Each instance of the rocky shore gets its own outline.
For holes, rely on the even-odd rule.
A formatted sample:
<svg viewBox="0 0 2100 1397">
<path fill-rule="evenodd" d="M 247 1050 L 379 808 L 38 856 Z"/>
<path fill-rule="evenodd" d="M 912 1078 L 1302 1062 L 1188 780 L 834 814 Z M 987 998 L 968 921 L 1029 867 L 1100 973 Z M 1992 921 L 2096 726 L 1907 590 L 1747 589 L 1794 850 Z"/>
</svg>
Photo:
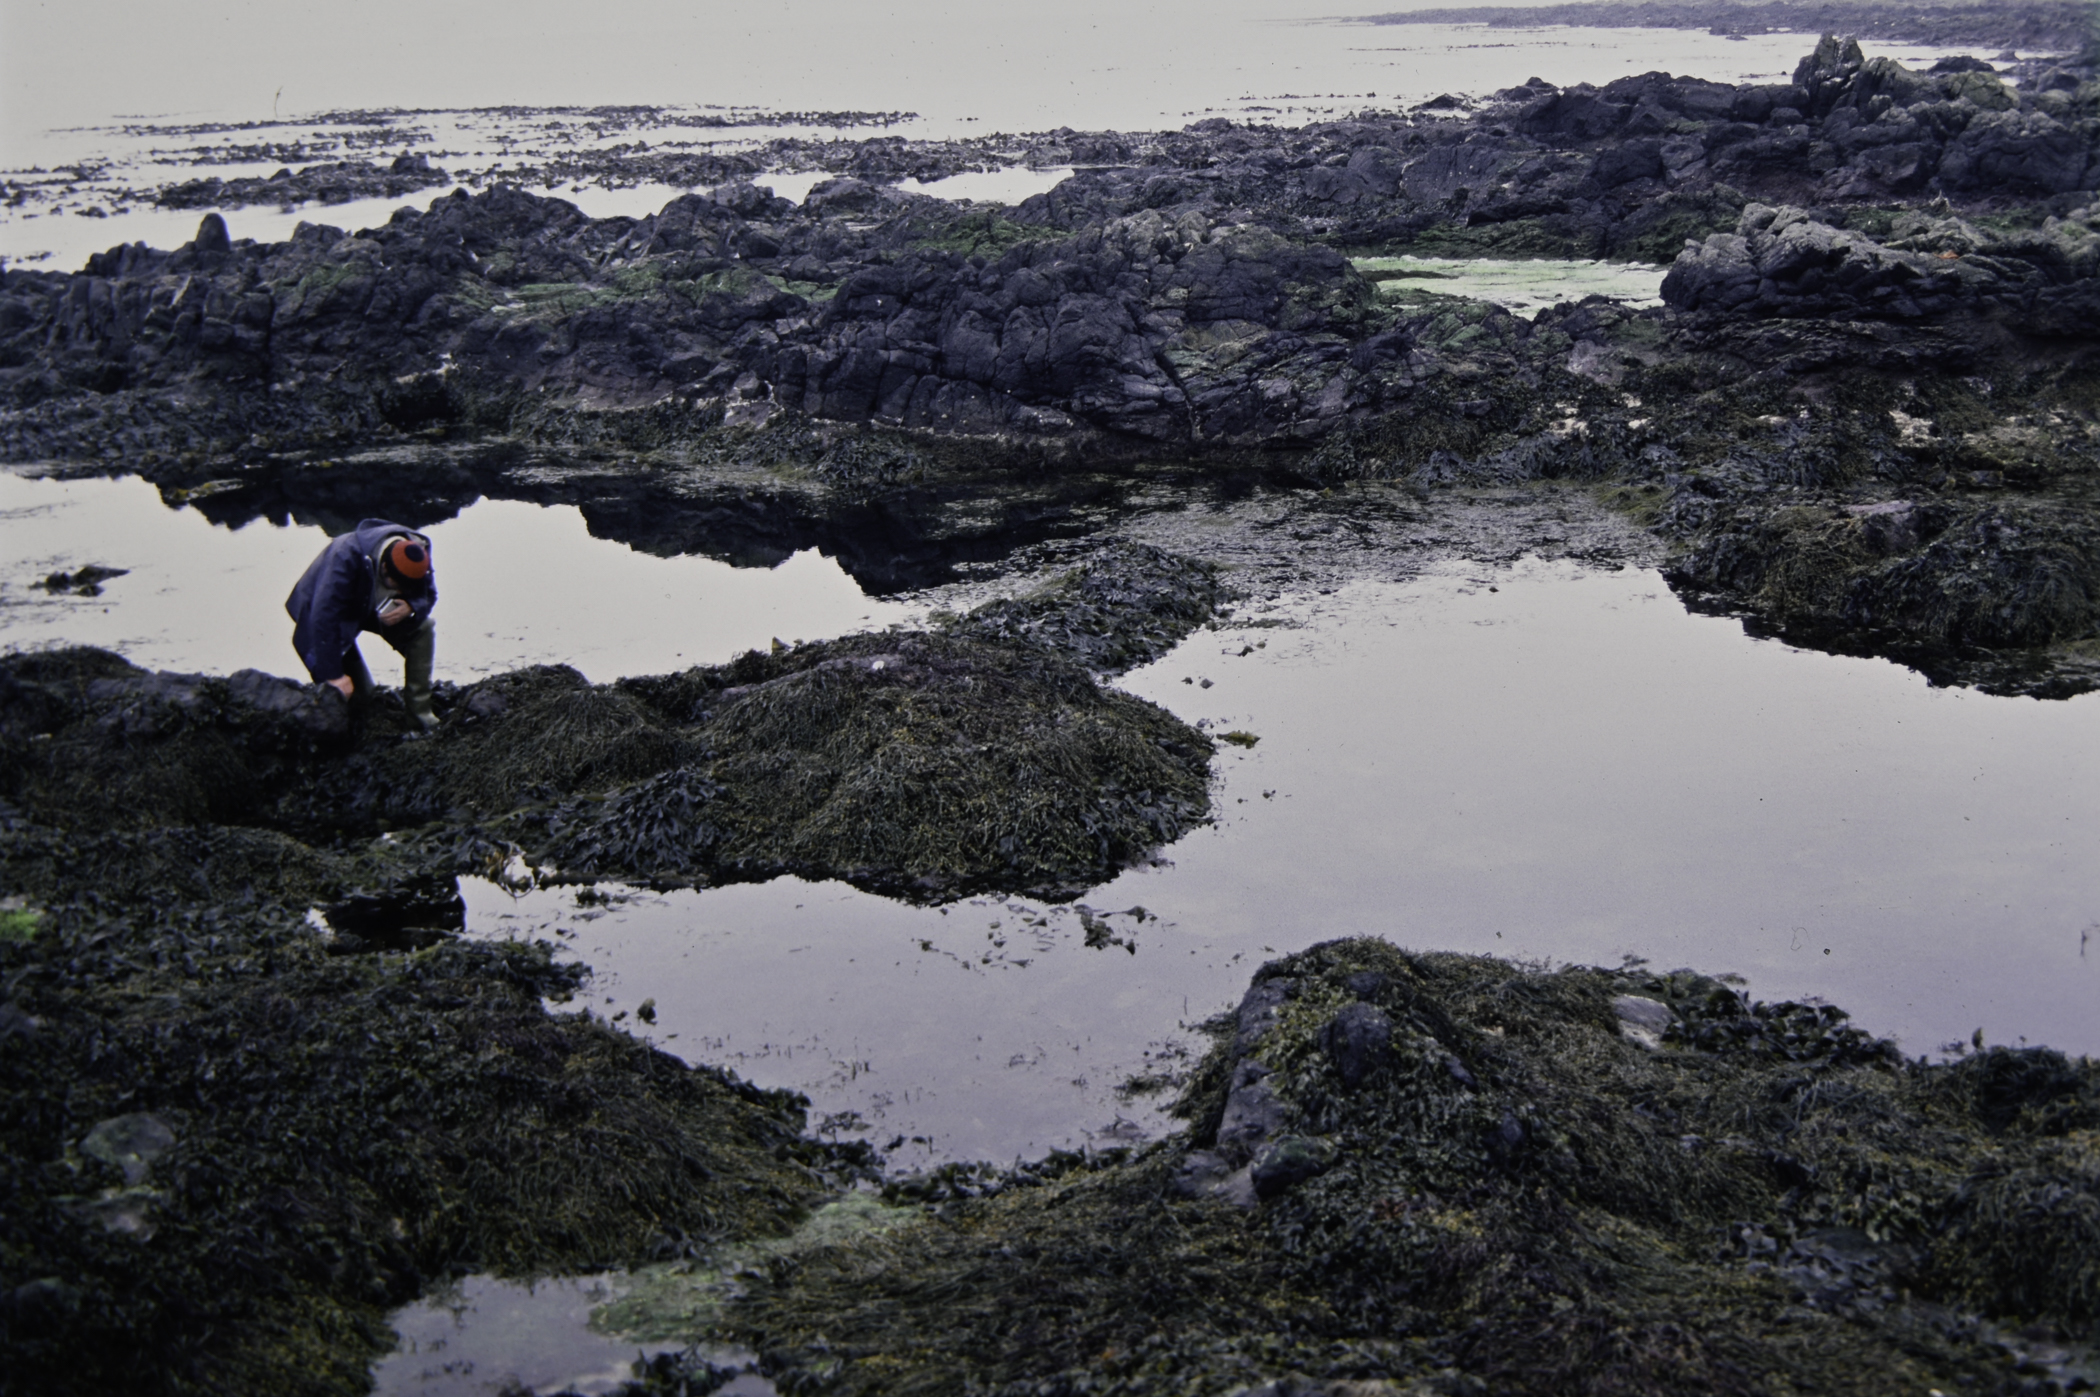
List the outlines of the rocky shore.
<svg viewBox="0 0 2100 1397">
<path fill-rule="evenodd" d="M 1082 545 L 1042 587 L 930 623 L 601 686 L 548 666 L 441 691 L 437 733 L 410 742 L 394 695 L 360 706 L 273 676 L 156 674 L 84 648 L 0 658 L 1 1343 L 13 1378 L 44 1391 L 360 1392 L 393 1307 L 447 1274 L 646 1267 L 668 1297 L 855 1183 L 886 1189 L 891 1225 L 755 1263 L 636 1392 L 712 1391 L 711 1342 L 744 1344 L 784 1391 L 1325 1394 L 2060 1391 L 2097 1381 L 2100 1077 L 2092 1063 L 2025 1046 L 1912 1062 L 1826 1005 L 1762 1005 L 1701 974 L 1535 967 L 1338 941 L 1264 967 L 1182 1095 L 1188 1135 L 1139 1152 L 888 1179 L 865 1149 L 811 1142 L 798 1101 L 662 1055 L 591 1014 L 550 1011 L 580 984 L 548 951 L 465 942 L 458 877 L 695 886 L 797 873 L 932 902 L 983 889 L 1069 898 L 1208 817 L 1211 737 L 1103 682 L 1204 626 L 1246 581 L 1202 557 L 1128 541 Z M 1940 680 L 2049 697 L 2100 687 L 2100 87 L 2088 52 L 2007 84 L 1981 59 L 1917 74 L 1827 38 L 1785 85 L 1739 88 L 1656 75 L 1284 130 L 1207 122 L 1171 134 L 1043 133 L 1033 156 L 1088 168 L 1014 208 L 906 196 L 882 180 L 964 156 L 891 142 L 796 205 L 742 181 L 606 221 L 508 188 L 451 192 L 374 230 L 306 226 L 286 244 L 234 242 L 215 213 L 183 248 L 114 247 L 79 272 L 0 276 L 0 458 L 57 472 L 138 473 L 221 520 L 285 511 L 439 519 L 481 493 L 582 502 L 595 527 L 647 546 L 762 562 L 827 539 L 865 584 L 894 591 L 1089 531 L 1129 499 L 1276 480 L 1324 491 L 1303 548 L 1350 523 L 1364 481 L 1530 549 L 1548 491 L 1578 491 L 1646 532 L 1680 594 L 1810 645 L 1892 655 Z M 1396 267 L 1399 256 L 1608 257 L 1666 267 L 1660 308 L 1590 298 L 1523 318 Z"/>
<path fill-rule="evenodd" d="M 1210 615 L 1219 591 L 1209 568 L 1136 547 L 1104 553 L 1040 592 L 957 617 L 941 632 L 887 633 L 745 656 L 729 666 L 594 687 L 566 668 L 525 670 L 439 693 L 440 728 L 413 742 L 396 693 L 352 707 L 331 690 L 248 671 L 225 678 L 140 671 L 106 651 L 66 650 L 0 658 L 0 984 L 0 1077 L 6 1101 L 0 1340 L 12 1378 L 42 1391 L 355 1392 L 390 1339 L 384 1312 L 461 1269 L 574 1272 L 776 1233 L 875 1163 L 865 1146 L 820 1146 L 803 1136 L 803 1103 L 653 1050 L 590 1014 L 549 1013 L 542 1000 L 568 1001 L 589 971 L 553 963 L 551 948 L 463 942 L 459 876 L 689 885 L 799 873 L 931 900 L 988 888 L 1068 898 L 1207 816 L 1210 737 L 1094 678 L 1158 654 Z"/>
<path fill-rule="evenodd" d="M 2096 1373 L 2093 1130 L 2100 1121 L 2100 1068 L 2042 1049 L 1988 1049 L 1936 1067 L 1907 1060 L 1828 1006 L 1753 1003 L 1732 986 L 1689 971 L 1543 969 L 1478 957 L 1416 953 L 1368 939 L 1331 942 L 1262 967 L 1238 1008 L 1212 1025 L 1214 1046 L 1180 1102 L 1189 1137 L 1046 1182 L 961 1171 L 891 1185 L 889 1198 L 923 1210 L 914 1223 L 780 1262 L 726 1308 L 721 1328 L 761 1353 L 781 1390 L 1038 1393 L 1236 1391 L 1263 1397 L 1461 1394 L 2043 1392 L 2086 1390 Z M 632 1391 L 672 1392 L 678 1365 L 666 1362 Z"/>
<path fill-rule="evenodd" d="M 609 453 L 647 462 L 660 480 L 755 468 L 859 501 L 1055 492 L 1059 476 L 1164 463 L 1310 479 L 1401 478 L 1421 485 L 1556 478 L 1605 482 L 1681 552 L 1674 576 L 1687 594 L 1809 643 L 1899 655 L 1944 680 L 2046 694 L 2092 687 L 2100 586 L 2091 540 L 2093 326 L 2100 308 L 2100 85 L 2074 60 L 2013 89 L 1979 60 L 1917 74 L 1831 39 L 1784 86 L 1743 88 L 1650 75 L 1592 88 L 1516 87 L 1478 111 L 1377 114 L 1289 131 L 1212 122 L 1152 136 L 1058 134 L 1058 157 L 1094 166 L 1017 207 L 952 205 L 848 175 L 793 204 L 746 184 L 679 199 L 648 219 L 600 219 L 507 189 L 452 194 L 358 235 L 312 224 L 284 245 L 232 244 L 215 215 L 183 249 L 113 248 L 75 275 L 9 270 L 0 289 L 0 456 L 72 469 L 142 471 L 182 498 L 396 442 L 424 449 L 428 476 L 532 450 L 559 475 Z M 1394 253 L 1644 259 L 1670 266 L 1660 310 L 1589 300 L 1525 319 L 1362 263 Z"/>
<path fill-rule="evenodd" d="M 1870 41 L 2047 53 L 2079 50 L 2090 38 L 2091 15 L 2075 0 L 2013 0 L 1981 8 L 1929 3 L 1870 3 L 1864 0 L 1624 0 L 1577 0 L 1559 5 L 1431 8 L 1373 16 L 1368 22 L 1380 24 L 1476 24 L 1498 29 L 1561 26 L 1694 29 L 1724 35 L 1842 33 Z"/>
</svg>

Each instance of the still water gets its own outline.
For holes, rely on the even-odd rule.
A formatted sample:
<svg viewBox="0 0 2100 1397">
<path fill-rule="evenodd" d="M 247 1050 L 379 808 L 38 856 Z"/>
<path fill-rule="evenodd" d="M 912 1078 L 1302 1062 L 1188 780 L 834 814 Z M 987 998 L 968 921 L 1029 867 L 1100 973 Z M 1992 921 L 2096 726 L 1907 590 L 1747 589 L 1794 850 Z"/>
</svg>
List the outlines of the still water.
<svg viewBox="0 0 2100 1397">
<path fill-rule="evenodd" d="M 1668 268 L 1650 264 L 1609 262 L 1586 259 L 1446 259 L 1415 257 L 1370 257 L 1351 260 L 1358 271 L 1373 280 L 1381 297 L 1392 299 L 1420 292 L 1491 302 L 1526 318 L 1560 302 L 1578 302 L 1590 294 L 1607 297 L 1634 307 L 1661 306 L 1661 285 Z"/>
<path fill-rule="evenodd" d="M 779 637 L 791 641 L 906 623 L 924 608 L 867 597 L 835 561 L 805 550 L 773 569 L 738 568 L 702 557 L 659 558 L 589 534 L 578 508 L 482 499 L 429 529 L 439 576 L 439 677 L 463 681 L 536 663 L 569 663 L 594 681 L 720 662 Z M 319 525 L 256 520 L 234 530 L 213 523 L 194 509 L 171 510 L 143 479 L 51 481 L 0 471 L 0 648 L 85 644 L 112 648 L 145 667 L 225 673 L 249 667 L 300 677 L 283 603 L 293 584 L 329 537 Z M 94 597 L 54 594 L 37 585 L 52 573 L 90 565 L 127 569 Z M 385 647 L 375 640 L 368 650 L 382 683 L 396 682 Z"/>
<path fill-rule="evenodd" d="M 12 162 L 65 146 L 46 138 L 121 118 L 276 122 L 299 116 L 392 108 L 409 117 L 520 105 L 705 104 L 716 108 L 913 113 L 915 120 L 889 134 L 955 136 L 1004 131 L 1176 129 L 1207 114 L 1298 120 L 1520 83 L 1533 74 L 1562 85 L 1659 68 L 1730 81 L 1788 73 L 1814 39 L 1787 33 L 1737 41 L 1695 30 L 1550 28 L 1515 32 L 1474 25 L 1369 26 L 1346 15 L 1420 7 L 1386 1 L 1357 7 L 1325 0 L 1087 0 L 990 12 L 968 0 L 897 0 L 880 6 L 837 0 L 792 0 L 734 11 L 658 0 L 606 0 L 583 22 L 562 0 L 518 0 L 494 23 L 483 9 L 367 0 L 353 24 L 317 0 L 227 0 L 206 21 L 114 0 L 77 0 L 67 7 L 19 6 L 9 9 L 0 154 Z M 63 62 L 92 33 L 96 62 Z"/>
<path fill-rule="evenodd" d="M 1686 614 L 1655 573 L 1536 562 L 1347 587 L 1251 610 L 1118 682 L 1191 720 L 1259 736 L 1254 748 L 1221 747 L 1216 822 L 1081 900 L 1115 929 L 1112 945 L 1088 949 L 1076 910 L 989 898 L 928 910 L 795 879 L 579 908 L 568 891 L 469 887 L 470 925 L 478 935 L 556 936 L 599 972 L 590 1007 L 611 1016 L 654 1000 L 651 1035 L 670 1050 L 808 1093 L 827 1127 L 890 1147 L 894 1161 L 1035 1156 L 1052 1147 L 1145 1138 L 1161 1129 L 1157 1098 L 1117 1090 L 1200 1049 L 1188 1027 L 1233 1002 L 1260 961 L 1333 937 L 1375 933 L 1407 946 L 1612 965 L 1626 957 L 1744 974 L 1758 998 L 1823 996 L 1918 1054 L 1971 1034 L 2100 1051 L 2100 848 L 2100 694 L 2052 703 L 1933 688 L 1901 667 L 1749 640 L 1735 622 Z"/>
<path fill-rule="evenodd" d="M 474 934 L 555 936 L 599 972 L 590 1005 L 609 1016 L 655 1001 L 654 1037 L 671 1050 L 811 1095 L 816 1119 L 910 1159 L 1007 1158 L 1157 1132 L 1156 1098 L 1118 1091 L 1130 1078 L 1173 1071 L 1196 1023 L 1233 1001 L 1260 960 L 1339 935 L 1380 934 L 1405 945 L 1609 965 L 1626 957 L 1745 974 L 1759 997 L 1825 996 L 1916 1054 L 1969 1034 L 2100 1051 L 2100 694 L 2051 703 L 1932 687 L 1903 667 L 1749 639 L 1736 622 L 1688 614 L 1654 572 L 1527 560 L 1255 601 L 1118 684 L 1212 730 L 1255 733 L 1254 747 L 1220 745 L 1215 822 L 1081 900 L 1114 930 L 1109 945 L 1087 948 L 1078 910 L 991 898 L 926 909 L 796 879 L 578 906 L 571 890 L 467 887 Z M 868 599 L 834 561 L 808 551 L 771 570 L 644 554 L 589 534 L 575 509 L 482 499 L 431 529 L 442 581 L 439 676 L 464 680 L 534 662 L 570 662 L 596 681 L 721 661 L 747 648 L 924 620 L 933 598 Z M 51 481 L 0 474 L 0 646 L 100 643 L 158 669 L 297 672 L 280 601 L 326 535 L 311 524 L 214 525 L 137 481 Z M 52 596 L 37 580 L 88 564 L 129 568 L 94 597 Z"/>
<path fill-rule="evenodd" d="M 1749 639 L 1736 622 L 1688 614 L 1654 572 L 1525 559 L 1256 600 L 1118 684 L 1213 730 L 1253 733 L 1254 747 L 1220 746 L 1214 822 L 1080 900 L 1111 935 L 1090 948 L 1078 909 L 988 897 L 927 909 L 798 879 L 662 895 L 614 887 L 586 907 L 571 889 L 467 884 L 470 935 L 550 937 L 598 971 L 582 1004 L 686 1057 L 809 1094 L 818 1133 L 872 1141 L 900 1170 L 952 1158 L 1006 1159 L 1157 1137 L 1166 1093 L 1134 1089 L 1183 1069 L 1204 1044 L 1193 1026 L 1234 1002 L 1259 962 L 1339 935 L 1561 963 L 1648 962 L 1742 973 L 1760 998 L 1824 997 L 1917 1054 L 1970 1035 L 2100 1052 L 2100 694 L 2052 703 L 1933 688 L 1900 666 Z M 432 529 L 445 581 L 439 674 L 464 679 L 530 662 L 569 661 L 598 681 L 722 659 L 746 647 L 923 619 L 933 599 L 869 600 L 832 561 L 807 552 L 770 571 L 648 555 L 589 535 L 574 509 L 482 500 Z M 48 481 L 0 473 L 0 646 L 99 642 L 166 669 L 294 668 L 280 598 L 324 537 L 313 525 L 215 526 L 136 481 Z M 94 563 L 131 569 L 94 597 L 53 596 L 34 584 L 47 572 Z M 491 1290 L 426 1338 L 464 1345 L 518 1295 Z M 621 1356 L 586 1344 L 553 1354 L 574 1375 Z M 426 1391 L 425 1366 L 399 1368 L 387 1390 Z M 575 1307 L 588 1298 L 550 1291 L 528 1307 Z"/>
<path fill-rule="evenodd" d="M 506 1391 L 572 1391 L 586 1397 L 613 1391 L 630 1378 L 634 1359 L 678 1345 L 634 1343 L 595 1332 L 589 1325 L 592 1313 L 620 1295 L 619 1276 L 555 1277 L 525 1285 L 477 1275 L 466 1277 L 395 1313 L 390 1321 L 400 1341 L 396 1350 L 374 1366 L 374 1390 L 381 1395 L 416 1393 L 423 1397 L 476 1397 Z"/>
</svg>

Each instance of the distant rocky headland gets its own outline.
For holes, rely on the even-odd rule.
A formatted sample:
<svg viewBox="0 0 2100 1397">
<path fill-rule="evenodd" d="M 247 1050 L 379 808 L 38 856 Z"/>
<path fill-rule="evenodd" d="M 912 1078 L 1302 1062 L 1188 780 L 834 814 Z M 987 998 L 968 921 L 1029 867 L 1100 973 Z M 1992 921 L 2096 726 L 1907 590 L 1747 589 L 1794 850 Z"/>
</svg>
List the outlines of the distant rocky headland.
<svg viewBox="0 0 2100 1397">
<path fill-rule="evenodd" d="M 1717 0 L 1676 4 L 1673 0 L 1578 0 L 1565 4 L 1430 8 L 1370 16 L 1368 22 L 1382 24 L 1479 24 L 1494 28 L 1526 28 L 1551 25 L 1696 29 L 1722 35 L 1753 35 L 1773 33 L 1846 34 L 1864 40 L 2035 53 L 2078 52 L 2093 39 L 2092 7 L 2077 0 L 2021 0 L 1984 6 L 1953 3 L 1875 3 L 1871 0 Z"/>
</svg>

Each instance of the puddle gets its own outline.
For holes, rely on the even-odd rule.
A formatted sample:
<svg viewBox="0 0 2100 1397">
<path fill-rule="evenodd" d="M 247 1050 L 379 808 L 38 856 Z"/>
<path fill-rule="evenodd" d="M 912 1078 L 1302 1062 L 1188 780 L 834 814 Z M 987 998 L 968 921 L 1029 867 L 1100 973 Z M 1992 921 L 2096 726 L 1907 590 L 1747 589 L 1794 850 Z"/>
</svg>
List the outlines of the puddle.
<svg viewBox="0 0 2100 1397">
<path fill-rule="evenodd" d="M 523 1392 L 572 1393 L 590 1397 L 612 1392 L 636 1376 L 635 1364 L 654 1354 L 685 1349 L 685 1342 L 638 1340 L 621 1331 L 608 1332 L 593 1321 L 608 1306 L 626 1302 L 636 1287 L 634 1279 L 618 1273 L 599 1276 L 548 1278 L 528 1285 L 475 1274 L 389 1316 L 400 1346 L 372 1367 L 374 1397 L 485 1397 Z M 744 1373 L 717 1390 L 738 1397 L 772 1397 L 774 1386 L 755 1373 Z M 712 1360 L 724 1368 L 750 1362 L 750 1355 L 724 1350 Z"/>
<path fill-rule="evenodd" d="M 1034 195 L 1047 192 L 1073 174 L 1071 167 L 1056 167 L 1037 170 L 1023 167 L 1011 167 L 999 170 L 956 174 L 930 183 L 909 179 L 898 182 L 896 187 L 904 192 L 957 201 L 988 201 L 1014 206 Z"/>
<path fill-rule="evenodd" d="M 668 894 L 598 888 L 579 906 L 574 889 L 542 889 L 515 898 L 493 883 L 463 880 L 470 935 L 556 939 L 599 973 L 578 1003 L 603 1016 L 632 1015 L 649 1001 L 652 1025 L 624 1017 L 621 1024 L 690 1061 L 721 1064 L 762 1085 L 790 1087 L 810 1095 L 813 1133 L 870 1141 L 900 1167 L 953 1158 L 1012 1162 L 1064 1147 L 1109 1147 L 1154 1138 L 1168 1129 L 1164 1095 L 1119 1096 L 1127 1079 L 1188 1065 L 1202 1049 L 1180 1023 L 1212 1013 L 1255 964 L 1212 937 L 1127 914 L 1104 917 L 1117 944 L 1089 948 L 1079 912 L 1015 899 L 965 901 L 944 910 L 917 908 L 858 892 L 845 884 L 780 881 Z M 1089 909 L 1112 910 L 1101 898 L 1088 897 Z"/>
<path fill-rule="evenodd" d="M 995 202 L 1013 206 L 1036 194 L 1046 192 L 1073 174 L 1071 166 L 1035 169 L 1017 166 L 994 170 L 960 173 L 927 183 L 911 177 L 894 183 L 901 192 L 955 201 Z M 770 188 L 778 196 L 800 205 L 816 185 L 840 176 L 826 170 L 789 173 L 768 173 L 752 177 L 752 184 Z"/>
<path fill-rule="evenodd" d="M 375 1397 L 510 1397 L 521 1392 L 573 1393 L 588 1397 L 613 1391 L 653 1354 L 697 1350 L 718 1373 L 742 1369 L 712 1392 L 733 1397 L 776 1397 L 774 1385 L 757 1372 L 754 1354 L 706 1343 L 724 1303 L 738 1292 L 743 1274 L 776 1258 L 905 1225 L 918 1217 L 917 1211 L 886 1206 L 868 1193 L 855 1193 L 818 1208 L 791 1236 L 734 1247 L 704 1258 L 591 1276 L 551 1278 L 528 1284 L 473 1274 L 389 1316 L 399 1344 L 372 1368 Z"/>
<path fill-rule="evenodd" d="M 1170 1075 L 1203 1045 L 1189 1027 L 1235 1001 L 1259 962 L 1334 937 L 1376 933 L 1405 946 L 1615 966 L 1625 957 L 1745 974 L 1758 998 L 1825 997 L 1916 1054 L 1971 1035 L 2100 1051 L 2091 1005 L 2100 985 L 2100 695 L 2052 703 L 1933 688 L 1900 666 L 1749 640 L 1734 621 L 1686 614 L 1655 572 L 1532 562 L 1343 588 L 1250 611 L 1119 682 L 1193 720 L 1258 741 L 1220 747 L 1217 822 L 1066 909 L 989 898 L 931 910 L 795 880 L 578 906 L 574 890 L 466 889 L 473 934 L 554 936 L 598 971 L 588 1005 L 680 1054 L 811 1096 L 813 1125 L 885 1148 L 895 1168 L 955 1158 L 1011 1159 L 1156 1136 L 1164 1095 L 1119 1095 L 1130 1079 Z"/>
<path fill-rule="evenodd" d="M 535 663 L 569 663 L 595 681 L 721 662 L 773 639 L 814 639 L 911 621 L 922 608 L 868 597 L 836 561 L 805 550 L 773 568 L 739 568 L 703 557 L 659 557 L 590 535 L 578 508 L 483 499 L 428 529 L 440 567 L 438 677 L 462 681 Z M 143 667 L 224 673 L 248 667 L 299 677 L 282 601 L 328 536 L 317 526 L 255 520 L 233 529 L 214 524 L 194 509 L 171 510 L 143 479 L 53 481 L 0 472 L 0 649 L 88 643 L 116 650 Z M 54 594 L 38 585 L 47 575 L 93 565 L 128 570 L 102 582 L 100 595 Z M 394 682 L 390 656 L 375 639 L 367 652 L 383 682 Z"/>
<path fill-rule="evenodd" d="M 1643 263 L 1617 263 L 1583 260 L 1525 259 L 1440 259 L 1409 257 L 1354 258 L 1353 266 L 1376 282 L 1381 297 L 1400 298 L 1420 291 L 1492 302 L 1528 319 L 1560 302 L 1577 302 L 1589 294 L 1609 297 L 1639 308 L 1661 305 L 1660 287 L 1669 268 Z"/>
<path fill-rule="evenodd" d="M 803 203 L 816 185 L 838 177 L 827 171 L 805 171 L 768 173 L 752 177 L 752 183 L 757 186 L 770 188 L 775 195 L 798 205 Z"/>
</svg>

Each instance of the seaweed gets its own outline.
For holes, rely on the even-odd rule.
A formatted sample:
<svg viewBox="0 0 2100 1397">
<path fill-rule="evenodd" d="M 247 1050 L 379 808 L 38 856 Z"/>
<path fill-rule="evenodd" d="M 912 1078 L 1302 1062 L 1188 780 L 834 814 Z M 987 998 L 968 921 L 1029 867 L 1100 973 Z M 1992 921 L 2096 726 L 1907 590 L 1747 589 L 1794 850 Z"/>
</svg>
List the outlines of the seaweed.
<svg viewBox="0 0 2100 1397">
<path fill-rule="evenodd" d="M 918 1187 L 924 1220 L 865 1241 L 778 1258 L 714 1331 L 755 1350 L 782 1391 L 1056 1393 L 1520 1393 L 2039 1392 L 2077 1384 L 2100 1333 L 2095 1105 L 2100 1066 L 2042 1051 L 1994 1049 L 1949 1063 L 1909 1060 L 1823 1005 L 1755 1003 L 1728 983 L 1698 973 L 1524 965 L 1355 940 L 1326 944 L 1262 967 L 1238 1011 L 1210 1024 L 1215 1046 L 1180 1101 L 1189 1136 L 1036 1178 L 960 1177 Z"/>
<path fill-rule="evenodd" d="M 1107 666 L 1157 654 L 1211 613 L 1218 587 L 1208 567 L 1146 549 L 1084 567 L 1044 598 L 980 609 L 945 632 L 860 635 L 621 684 L 592 685 L 567 666 L 533 666 L 437 695 L 444 722 L 426 741 L 401 741 L 409 727 L 397 693 L 347 708 L 329 691 L 247 672 L 227 678 L 147 673 L 92 649 L 0 658 L 0 793 L 46 830 L 111 833 L 187 829 L 190 847 L 158 862 L 161 876 L 221 888 L 241 878 L 242 854 L 220 859 L 205 844 L 244 839 L 248 857 L 312 864 L 303 886 L 320 906 L 342 901 L 329 882 L 346 874 L 315 850 L 404 829 L 457 850 L 452 873 L 479 872 L 491 848 L 523 853 L 548 876 L 689 885 L 801 872 L 928 900 L 990 888 L 1070 898 L 1207 817 L 1210 739 L 1155 706 L 1104 686 L 1068 654 Z"/>
<path fill-rule="evenodd" d="M 585 1014 L 549 1015 L 542 999 L 568 999 L 584 972 L 554 962 L 548 947 L 446 943 L 412 955 L 337 956 L 300 914 L 280 904 L 121 906 L 108 899 L 55 906 L 35 942 L 0 944 L 10 1019 L 28 1026 L 0 1037 L 0 1088 L 7 1098 L 0 1169 L 0 1349 L 9 1354 L 9 1385 L 45 1392 L 362 1392 L 367 1364 L 392 1343 L 383 1316 L 436 1279 L 477 1267 L 513 1274 L 585 1269 L 642 1255 L 667 1231 L 756 1236 L 788 1228 L 826 1188 L 824 1151 L 801 1138 L 800 1098 L 760 1092 L 712 1069 L 691 1069 Z"/>
<path fill-rule="evenodd" d="M 949 625 L 949 634 L 1051 650 L 1102 674 L 1115 674 L 1159 658 L 1192 631 L 1209 620 L 1226 595 L 1213 566 L 1142 544 L 1122 544 L 1098 550 L 1076 567 L 1028 595 L 984 604 Z"/>
<path fill-rule="evenodd" d="M 804 1135 L 804 1102 L 665 1055 L 587 1013 L 553 1013 L 589 972 L 554 960 L 551 947 L 463 942 L 462 873 L 698 883 L 800 870 L 935 899 L 982 887 L 1071 895 L 1206 816 L 1210 741 L 1160 709 L 1105 687 L 1081 662 L 1024 636 L 957 633 L 886 633 L 744 655 L 729 664 L 603 686 L 547 665 L 439 691 L 440 729 L 414 741 L 397 693 L 347 705 L 332 691 L 251 672 L 222 676 L 153 673 L 85 647 L 0 658 L 0 1053 L 0 1340 L 9 1383 L 48 1392 L 362 1392 L 371 1358 L 391 1344 L 384 1313 L 445 1278 L 474 1268 L 521 1276 L 713 1252 L 779 1235 L 874 1164 L 865 1146 L 821 1144 Z M 1206 617 L 1216 589 L 1207 568 L 1152 553 L 1125 584 L 1103 567 L 1076 582 L 1080 633 L 1160 646 Z"/>
</svg>

